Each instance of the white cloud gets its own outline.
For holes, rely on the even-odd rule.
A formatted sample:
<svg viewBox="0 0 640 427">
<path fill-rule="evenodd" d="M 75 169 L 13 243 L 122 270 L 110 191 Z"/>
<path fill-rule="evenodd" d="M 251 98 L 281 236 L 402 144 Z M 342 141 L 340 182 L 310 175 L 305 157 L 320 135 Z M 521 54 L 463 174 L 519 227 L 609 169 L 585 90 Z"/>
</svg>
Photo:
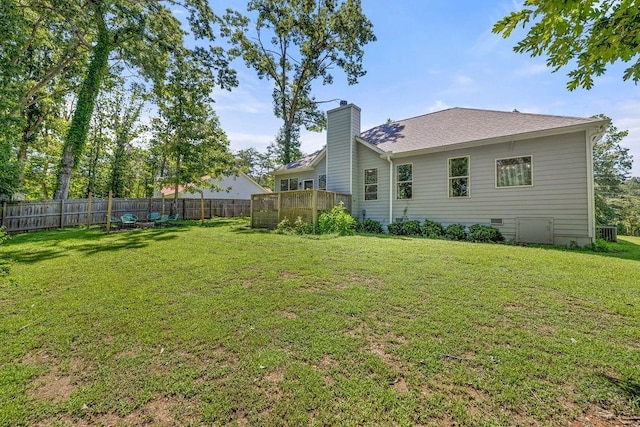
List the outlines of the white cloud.
<svg viewBox="0 0 640 427">
<path fill-rule="evenodd" d="M 516 70 L 515 74 L 522 76 L 531 76 L 540 74 L 552 71 L 544 64 L 534 63 L 520 68 Z"/>
<path fill-rule="evenodd" d="M 233 112 L 255 114 L 268 113 L 271 108 L 271 105 L 256 97 L 250 92 L 245 89 L 237 88 L 230 92 L 226 91 L 221 91 L 215 94 L 216 103 L 215 106 L 216 111 L 229 111 Z"/>
<path fill-rule="evenodd" d="M 436 102 L 427 108 L 428 113 L 429 112 L 434 112 L 443 110 L 451 108 L 451 107 L 441 100 L 437 100 Z"/>
<path fill-rule="evenodd" d="M 474 83 L 474 79 L 468 76 L 464 75 L 458 75 L 455 77 L 455 81 L 457 85 L 462 87 L 467 86 L 468 86 Z"/>
<path fill-rule="evenodd" d="M 274 140 L 274 136 L 262 134 L 246 133 L 228 132 L 227 136 L 230 142 L 231 151 L 237 151 L 243 149 L 254 148 L 260 151 L 266 151 L 267 146 Z"/>
</svg>

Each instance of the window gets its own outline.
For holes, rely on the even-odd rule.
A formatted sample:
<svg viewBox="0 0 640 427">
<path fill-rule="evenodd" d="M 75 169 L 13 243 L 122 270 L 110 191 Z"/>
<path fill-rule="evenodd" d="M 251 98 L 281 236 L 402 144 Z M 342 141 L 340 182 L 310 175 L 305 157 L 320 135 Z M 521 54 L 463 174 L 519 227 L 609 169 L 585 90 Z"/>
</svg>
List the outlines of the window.
<svg viewBox="0 0 640 427">
<path fill-rule="evenodd" d="M 501 159 L 496 160 L 496 187 L 502 187 L 527 186 L 532 186 L 532 156 L 525 156 L 521 157 Z"/>
<path fill-rule="evenodd" d="M 288 179 L 284 179 L 280 180 L 280 191 L 290 191 L 297 190 L 298 188 L 298 178 L 292 178 Z"/>
<path fill-rule="evenodd" d="M 378 178 L 378 171 L 376 167 L 372 169 L 364 169 L 364 200 L 377 200 Z"/>
<path fill-rule="evenodd" d="M 396 184 L 397 182 L 396 197 L 398 199 L 412 199 L 412 164 L 402 164 L 396 166 Z"/>
<path fill-rule="evenodd" d="M 303 183 L 303 189 L 306 190 L 312 190 L 313 188 L 313 180 L 311 179 L 309 180 L 304 180 Z"/>
<path fill-rule="evenodd" d="M 322 174 L 324 175 L 319 175 L 318 180 L 318 188 L 322 190 L 326 190 L 326 174 Z"/>
<path fill-rule="evenodd" d="M 449 197 L 469 197 L 469 156 L 465 157 L 453 158 L 448 159 L 448 189 Z"/>
</svg>

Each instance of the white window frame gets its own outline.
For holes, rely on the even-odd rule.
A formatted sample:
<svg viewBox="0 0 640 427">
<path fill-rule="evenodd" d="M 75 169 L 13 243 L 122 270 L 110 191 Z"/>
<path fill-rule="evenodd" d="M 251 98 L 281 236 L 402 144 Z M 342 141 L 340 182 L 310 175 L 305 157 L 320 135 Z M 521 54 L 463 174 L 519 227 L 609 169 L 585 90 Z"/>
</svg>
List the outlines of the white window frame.
<svg viewBox="0 0 640 427">
<path fill-rule="evenodd" d="M 282 181 L 287 181 L 287 184 L 288 190 L 282 190 L 282 184 L 280 184 L 280 192 L 287 191 L 294 191 L 298 190 L 298 185 L 299 181 L 298 177 L 293 177 L 291 178 L 284 178 L 280 179 L 280 183 L 282 183 Z M 296 187 L 293 189 L 291 189 L 291 182 L 292 180 L 296 180 Z"/>
<path fill-rule="evenodd" d="M 470 154 L 465 156 L 459 156 L 451 157 L 447 158 L 447 182 L 446 189 L 448 198 L 456 199 L 467 198 L 471 198 L 471 173 Z M 459 179 L 461 178 L 467 178 L 467 194 L 463 196 L 452 196 L 450 191 L 451 179 Z M 456 176 L 454 177 L 450 176 L 451 172 L 451 160 L 465 158 L 467 159 L 467 176 Z"/>
<path fill-rule="evenodd" d="M 302 189 L 304 190 L 308 188 L 305 188 L 307 182 L 311 182 L 311 188 L 309 189 L 313 190 L 314 188 L 314 180 L 312 179 L 304 179 L 302 182 Z"/>
<path fill-rule="evenodd" d="M 377 201 L 378 199 L 379 173 L 377 166 L 376 168 L 364 168 L 363 171 L 363 201 Z M 368 185 L 374 185 L 376 186 L 375 197 L 374 199 L 366 199 L 367 192 L 366 189 Z M 371 183 L 367 184 L 366 179 L 366 173 L 370 170 L 375 170 L 376 178 L 376 179 L 375 183 Z M 371 191 L 370 194 L 372 194 Z"/>
<path fill-rule="evenodd" d="M 321 174 L 319 175 L 318 176 L 318 189 L 327 191 L 326 190 L 327 178 L 327 175 L 325 174 Z M 321 177 L 324 176 L 324 184 L 325 182 L 324 188 L 320 187 Z"/>
<path fill-rule="evenodd" d="M 496 158 L 494 161 L 494 180 L 495 188 L 498 189 L 521 188 L 524 187 L 534 187 L 534 160 L 533 155 L 518 155 L 520 156 L 515 156 Z M 531 168 L 530 172 L 531 178 L 531 184 L 527 184 L 506 186 L 498 186 L 498 167 L 497 162 L 502 160 L 506 160 L 524 158 L 528 158 L 532 159 L 530 161 Z"/>
<path fill-rule="evenodd" d="M 401 164 L 397 164 L 395 168 L 395 178 L 396 200 L 412 200 L 414 192 L 413 187 L 414 180 L 413 179 L 414 174 L 413 167 L 413 163 L 403 163 Z M 410 164 L 411 168 L 411 181 L 399 181 L 398 178 L 398 170 L 400 166 L 405 166 Z M 399 187 L 400 183 L 411 183 L 411 197 L 409 198 L 399 198 Z"/>
</svg>

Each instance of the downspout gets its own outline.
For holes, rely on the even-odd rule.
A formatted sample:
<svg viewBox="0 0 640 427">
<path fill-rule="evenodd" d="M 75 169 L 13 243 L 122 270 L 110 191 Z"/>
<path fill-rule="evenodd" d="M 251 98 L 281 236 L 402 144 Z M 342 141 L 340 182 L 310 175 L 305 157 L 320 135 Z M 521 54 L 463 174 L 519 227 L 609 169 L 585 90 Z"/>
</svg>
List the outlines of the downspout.
<svg viewBox="0 0 640 427">
<path fill-rule="evenodd" d="M 386 159 L 389 163 L 389 225 L 393 222 L 392 218 L 393 212 L 393 163 L 391 159 L 391 157 L 392 153 L 388 153 L 390 154 L 387 154 Z"/>
<path fill-rule="evenodd" d="M 595 232 L 596 227 L 595 216 L 595 197 L 594 193 L 595 189 L 594 180 L 593 151 L 594 146 L 599 139 L 603 136 L 604 132 L 603 125 L 593 131 L 589 131 L 586 136 L 587 176 L 588 211 L 588 236 L 591 240 L 594 243 L 597 235 Z"/>
</svg>

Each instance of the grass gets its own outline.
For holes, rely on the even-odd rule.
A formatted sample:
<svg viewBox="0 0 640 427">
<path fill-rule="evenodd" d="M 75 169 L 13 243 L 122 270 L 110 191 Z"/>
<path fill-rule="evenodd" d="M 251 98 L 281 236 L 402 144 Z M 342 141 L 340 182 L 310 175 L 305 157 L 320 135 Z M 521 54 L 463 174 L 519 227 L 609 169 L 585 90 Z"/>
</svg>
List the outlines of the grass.
<svg viewBox="0 0 640 427">
<path fill-rule="evenodd" d="M 335 238 L 287 236 L 247 229 L 245 221 L 218 219 L 205 224 L 108 234 L 96 229 L 73 229 L 17 235 L 0 246 L 0 343 L 0 425 L 147 425 L 201 424 L 218 425 L 545 425 L 634 423 L 640 420 L 640 238 L 623 238 L 603 252 L 479 244 L 420 239 L 361 236 Z"/>
</svg>

